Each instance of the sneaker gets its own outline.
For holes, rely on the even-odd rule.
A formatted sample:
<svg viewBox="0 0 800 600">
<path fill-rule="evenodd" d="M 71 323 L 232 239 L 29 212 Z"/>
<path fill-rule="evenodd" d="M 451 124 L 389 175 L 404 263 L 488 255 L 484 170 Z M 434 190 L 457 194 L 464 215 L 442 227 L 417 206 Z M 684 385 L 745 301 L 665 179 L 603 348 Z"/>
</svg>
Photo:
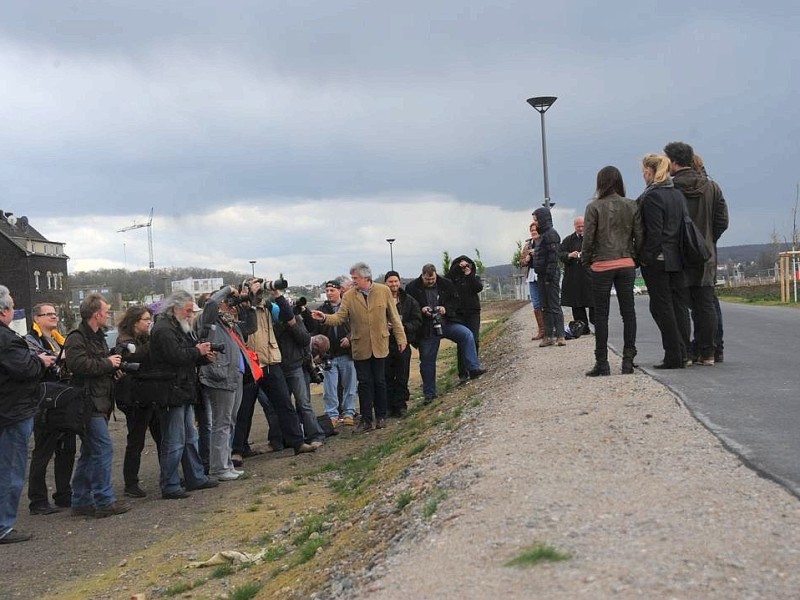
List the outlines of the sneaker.
<svg viewBox="0 0 800 600">
<path fill-rule="evenodd" d="M 31 539 L 31 534 L 23 533 L 18 531 L 14 529 L 10 529 L 0 540 L 0 544 L 10 544 L 27 541 Z"/>
<path fill-rule="evenodd" d="M 353 426 L 354 424 L 354 418 L 351 416 L 345 416 L 347 417 L 343 417 L 340 421 L 341 424 L 345 426 Z"/>
<path fill-rule="evenodd" d="M 105 518 L 115 515 L 124 514 L 130 510 L 131 506 L 125 502 L 117 501 L 105 506 L 95 508 L 94 517 L 98 519 Z"/>
<path fill-rule="evenodd" d="M 244 475 L 245 473 L 245 471 L 243 470 L 234 468 L 232 471 L 240 476 Z"/>
<path fill-rule="evenodd" d="M 714 366 L 715 362 L 713 355 L 712 356 L 706 357 L 701 357 L 694 363 L 702 366 Z"/>
<path fill-rule="evenodd" d="M 325 444 L 321 441 L 317 440 L 313 441 L 309 444 L 309 445 L 317 449 L 323 446 Z"/>
<path fill-rule="evenodd" d="M 186 499 L 192 496 L 185 491 L 186 490 L 180 489 L 174 492 L 166 492 L 162 493 L 162 499 L 174 500 L 181 499 Z"/>
<path fill-rule="evenodd" d="M 294 453 L 296 455 L 307 453 L 311 453 L 316 451 L 316 447 L 312 446 L 313 445 L 303 443 L 299 447 L 295 448 Z"/>
<path fill-rule="evenodd" d="M 234 470 L 235 471 L 230 471 L 224 472 L 218 475 L 215 475 L 216 479 L 221 482 L 231 481 L 239 479 L 240 474 Z"/>
<path fill-rule="evenodd" d="M 138 484 L 135 484 L 130 486 L 126 486 L 124 490 L 124 495 L 129 497 L 138 498 L 143 498 L 147 496 L 146 492 L 140 488 Z"/>
<path fill-rule="evenodd" d="M 476 369 L 478 370 L 470 371 L 469 374 L 469 378 L 474 380 L 479 378 L 488 371 L 485 370 L 487 369 Z"/>
<path fill-rule="evenodd" d="M 544 337 L 541 342 L 540 341 L 539 347 L 546 347 L 555 345 L 555 339 L 550 337 Z"/>
<path fill-rule="evenodd" d="M 95 507 L 92 505 L 85 506 L 72 506 L 71 511 L 72 516 L 86 516 L 93 517 L 95 514 Z"/>
<path fill-rule="evenodd" d="M 60 509 L 49 504 L 45 504 L 41 505 L 30 507 L 30 515 L 48 515 L 60 512 Z"/>
<path fill-rule="evenodd" d="M 564 337 L 558 337 L 556 341 L 556 345 L 562 347 L 567 345 Z"/>
</svg>

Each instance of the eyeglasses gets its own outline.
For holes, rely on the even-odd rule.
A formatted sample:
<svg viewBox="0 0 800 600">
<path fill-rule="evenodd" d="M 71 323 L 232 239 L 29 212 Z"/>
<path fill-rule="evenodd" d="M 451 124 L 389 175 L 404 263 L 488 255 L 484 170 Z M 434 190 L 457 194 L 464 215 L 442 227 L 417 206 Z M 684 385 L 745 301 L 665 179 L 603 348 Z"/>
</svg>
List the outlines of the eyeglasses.
<svg viewBox="0 0 800 600">
<path fill-rule="evenodd" d="M 49 312 L 47 313 L 41 313 L 38 315 L 36 316 L 43 317 L 41 316 L 48 317 L 56 317 L 58 316 L 57 313 L 53 312 Z"/>
<path fill-rule="evenodd" d="M 152 318 L 148 316 L 149 317 L 143 317 L 138 320 L 140 321 L 152 321 Z"/>
</svg>

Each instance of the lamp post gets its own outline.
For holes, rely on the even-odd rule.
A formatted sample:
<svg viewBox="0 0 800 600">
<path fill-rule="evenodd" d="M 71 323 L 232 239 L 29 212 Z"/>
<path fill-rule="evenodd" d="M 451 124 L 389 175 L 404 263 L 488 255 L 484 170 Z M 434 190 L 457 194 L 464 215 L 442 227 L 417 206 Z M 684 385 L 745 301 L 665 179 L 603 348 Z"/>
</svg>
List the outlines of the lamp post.
<svg viewBox="0 0 800 600">
<path fill-rule="evenodd" d="M 548 173 L 545 126 L 545 113 L 554 103 L 558 97 L 534 97 L 526 100 L 536 111 L 540 113 L 541 121 L 542 148 L 543 158 L 544 190 L 545 197 L 543 206 L 549 209 L 554 203 L 550 201 Z"/>
<path fill-rule="evenodd" d="M 393 260 L 393 243 L 395 242 L 396 238 L 388 238 L 385 240 L 389 243 L 390 247 L 390 269 L 394 271 Z"/>
<path fill-rule="evenodd" d="M 255 260 L 250 260 L 249 262 L 251 265 L 252 277 L 255 278 L 255 265 L 257 261 Z"/>
</svg>

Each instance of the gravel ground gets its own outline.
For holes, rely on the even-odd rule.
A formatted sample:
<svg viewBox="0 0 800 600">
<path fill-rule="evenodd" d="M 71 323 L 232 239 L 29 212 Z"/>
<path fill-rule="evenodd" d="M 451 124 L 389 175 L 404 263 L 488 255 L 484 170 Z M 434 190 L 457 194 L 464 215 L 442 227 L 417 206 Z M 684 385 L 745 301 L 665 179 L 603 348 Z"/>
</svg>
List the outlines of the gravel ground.
<svg viewBox="0 0 800 600">
<path fill-rule="evenodd" d="M 800 504 L 794 496 L 748 469 L 693 417 L 673 394 L 643 373 L 590 379 L 582 374 L 593 364 L 593 337 L 571 341 L 566 348 L 541 348 L 530 339 L 533 329 L 530 308 L 517 311 L 509 322 L 505 353 L 480 384 L 482 403 L 448 445 L 420 462 L 413 476 L 435 477 L 447 493 L 432 522 L 418 518 L 393 540 L 389 554 L 352 578 L 357 598 L 381 599 L 514 598 L 797 598 L 800 591 Z M 522 568 L 503 565 L 534 543 L 547 544 L 571 555 L 569 560 Z M 620 360 L 612 355 L 612 372 L 619 373 Z M 331 597 L 341 595 L 335 585 Z"/>
</svg>

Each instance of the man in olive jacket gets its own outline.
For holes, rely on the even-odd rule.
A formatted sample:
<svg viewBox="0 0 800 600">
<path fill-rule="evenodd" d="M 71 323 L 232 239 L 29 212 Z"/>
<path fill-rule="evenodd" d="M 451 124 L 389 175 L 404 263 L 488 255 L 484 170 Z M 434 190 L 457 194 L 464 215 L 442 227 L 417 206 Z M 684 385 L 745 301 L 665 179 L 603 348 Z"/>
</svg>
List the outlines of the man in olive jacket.
<svg viewBox="0 0 800 600">
<path fill-rule="evenodd" d="M 113 410 L 113 396 L 114 376 L 121 363 L 121 355 L 110 355 L 104 332 L 110 317 L 110 306 L 100 294 L 89 294 L 80 305 L 81 324 L 67 336 L 64 347 L 66 366 L 73 377 L 73 383 L 84 388 L 85 394 L 92 400 L 93 410 L 85 434 L 82 438 L 80 456 L 75 468 L 72 481 L 72 513 L 76 516 L 91 516 L 102 518 L 126 512 L 131 508 L 126 502 L 117 502 L 112 486 L 112 469 L 113 447 L 108 428 L 108 420 Z"/>
<path fill-rule="evenodd" d="M 344 294 L 339 312 L 332 314 L 326 314 L 317 310 L 312 311 L 312 317 L 328 325 L 337 326 L 349 320 L 351 328 L 351 347 L 357 373 L 361 420 L 355 432 L 365 432 L 373 429 L 373 408 L 376 428 L 384 428 L 388 401 L 385 377 L 385 364 L 389 351 L 390 322 L 391 334 L 395 337 L 400 353 L 405 349 L 407 342 L 404 328 L 392 295 L 387 286 L 373 282 L 371 270 L 365 263 L 357 263 L 349 270 L 355 286 Z"/>
</svg>

